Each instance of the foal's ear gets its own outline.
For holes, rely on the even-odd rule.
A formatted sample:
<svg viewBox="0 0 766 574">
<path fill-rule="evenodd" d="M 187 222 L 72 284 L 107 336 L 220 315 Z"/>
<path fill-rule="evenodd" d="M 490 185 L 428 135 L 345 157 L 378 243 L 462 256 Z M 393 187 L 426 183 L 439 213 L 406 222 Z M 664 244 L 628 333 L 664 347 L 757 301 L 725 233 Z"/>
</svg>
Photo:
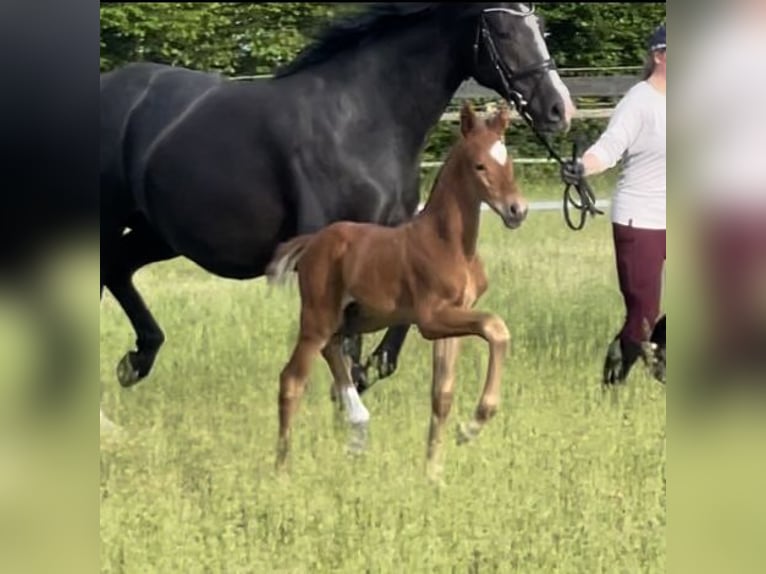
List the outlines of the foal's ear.
<svg viewBox="0 0 766 574">
<path fill-rule="evenodd" d="M 461 131 L 464 136 L 473 131 L 476 125 L 476 115 L 470 102 L 467 99 L 462 105 L 460 114 L 461 126 Z"/>
<path fill-rule="evenodd" d="M 494 116 L 493 116 L 487 121 L 488 127 L 500 136 L 503 136 L 508 127 L 510 120 L 510 111 L 506 104 L 502 103 Z"/>
</svg>

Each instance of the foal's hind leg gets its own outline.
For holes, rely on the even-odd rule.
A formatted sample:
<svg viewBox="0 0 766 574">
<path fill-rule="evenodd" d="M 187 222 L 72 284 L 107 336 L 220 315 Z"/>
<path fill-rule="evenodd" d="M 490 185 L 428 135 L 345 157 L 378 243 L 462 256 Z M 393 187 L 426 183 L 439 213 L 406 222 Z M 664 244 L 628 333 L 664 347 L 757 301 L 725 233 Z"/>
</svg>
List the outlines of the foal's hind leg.
<svg viewBox="0 0 766 574">
<path fill-rule="evenodd" d="M 333 375 L 336 396 L 340 398 L 347 414 L 347 419 L 351 426 L 352 432 L 349 443 L 349 452 L 353 454 L 361 453 L 366 447 L 368 428 L 370 415 L 360 398 L 351 378 L 350 365 L 343 353 L 341 337 L 335 336 L 323 350 L 322 353 Z"/>
<path fill-rule="evenodd" d="M 443 470 L 443 440 L 442 436 L 444 424 L 451 410 L 455 380 L 455 369 L 460 340 L 459 338 L 449 338 L 434 341 L 433 346 L 432 416 L 430 422 L 427 455 L 427 473 L 430 479 L 439 480 Z"/>
<path fill-rule="evenodd" d="M 289 453 L 291 428 L 292 419 L 304 393 L 313 360 L 325 345 L 325 341 L 314 337 L 308 337 L 301 333 L 299 339 L 287 364 L 282 371 L 280 377 L 279 406 L 279 431 L 276 466 L 278 470 L 282 470 L 286 464 Z"/>
<path fill-rule="evenodd" d="M 137 335 L 135 351 L 129 351 L 118 364 L 117 371 L 118 380 L 123 387 L 131 386 L 147 376 L 150 371 L 160 347 L 164 341 L 164 334 L 131 281 L 136 270 L 150 263 L 171 259 L 178 255 L 158 237 L 148 226 L 138 225 L 114 243 L 114 258 L 102 262 L 103 283 L 114 296 L 128 317 Z"/>
</svg>

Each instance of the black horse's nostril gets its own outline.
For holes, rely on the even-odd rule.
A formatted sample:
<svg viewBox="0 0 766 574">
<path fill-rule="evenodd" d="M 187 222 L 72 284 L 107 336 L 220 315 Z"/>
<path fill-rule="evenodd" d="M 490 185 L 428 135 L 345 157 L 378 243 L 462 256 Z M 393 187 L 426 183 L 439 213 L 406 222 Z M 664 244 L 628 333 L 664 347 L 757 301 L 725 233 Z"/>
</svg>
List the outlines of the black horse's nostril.
<svg viewBox="0 0 766 574">
<path fill-rule="evenodd" d="M 552 122 L 560 122 L 565 116 L 565 111 L 563 102 L 558 101 L 553 104 L 549 110 L 548 119 Z"/>
</svg>

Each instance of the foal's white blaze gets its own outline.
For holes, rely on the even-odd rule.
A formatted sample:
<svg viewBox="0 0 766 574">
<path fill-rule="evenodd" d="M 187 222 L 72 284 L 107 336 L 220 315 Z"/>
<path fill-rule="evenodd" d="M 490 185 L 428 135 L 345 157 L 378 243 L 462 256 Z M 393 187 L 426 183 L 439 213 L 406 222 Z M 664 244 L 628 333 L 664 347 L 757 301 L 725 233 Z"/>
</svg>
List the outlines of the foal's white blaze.
<svg viewBox="0 0 766 574">
<path fill-rule="evenodd" d="M 556 70 L 551 70 L 547 73 L 550 74 L 554 86 L 564 101 L 565 107 L 565 118 L 568 126 L 570 123 L 575 111 L 575 106 L 571 98 L 571 94 Z M 535 44 L 543 59 L 548 60 L 550 56 L 547 46 L 540 29 L 537 19 L 533 17 L 528 17 L 524 19 L 525 25 L 529 28 L 534 38 Z"/>
<path fill-rule="evenodd" d="M 500 165 L 505 165 L 507 161 L 507 149 L 501 141 L 498 141 L 491 147 L 489 152 L 492 158 L 496 160 Z"/>
<path fill-rule="evenodd" d="M 346 410 L 348 414 L 348 419 L 351 424 L 364 424 L 369 422 L 370 416 L 369 412 L 362 402 L 354 385 L 347 385 L 342 388 L 341 396 Z"/>
</svg>

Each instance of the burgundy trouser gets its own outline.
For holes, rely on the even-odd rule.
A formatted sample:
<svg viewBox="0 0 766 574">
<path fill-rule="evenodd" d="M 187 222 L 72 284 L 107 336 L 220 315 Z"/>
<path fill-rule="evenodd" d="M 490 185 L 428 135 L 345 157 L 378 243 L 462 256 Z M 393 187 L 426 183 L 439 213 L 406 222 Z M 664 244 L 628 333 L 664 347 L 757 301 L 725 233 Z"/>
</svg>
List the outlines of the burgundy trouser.
<svg viewBox="0 0 766 574">
<path fill-rule="evenodd" d="M 702 252 L 710 316 L 713 320 L 712 342 L 719 353 L 727 354 L 752 351 L 763 353 L 763 319 L 759 311 L 759 298 L 764 298 L 764 279 L 766 275 L 766 213 L 763 208 L 743 209 L 738 212 L 732 209 L 730 213 L 714 213 L 705 219 Z"/>
<path fill-rule="evenodd" d="M 626 318 L 619 335 L 623 341 L 638 344 L 645 339 L 643 324 L 645 318 L 648 322 L 652 329 L 659 317 L 662 286 L 662 271 L 666 256 L 666 230 L 644 229 L 613 223 L 613 236 L 619 283 L 626 307 Z"/>
</svg>

